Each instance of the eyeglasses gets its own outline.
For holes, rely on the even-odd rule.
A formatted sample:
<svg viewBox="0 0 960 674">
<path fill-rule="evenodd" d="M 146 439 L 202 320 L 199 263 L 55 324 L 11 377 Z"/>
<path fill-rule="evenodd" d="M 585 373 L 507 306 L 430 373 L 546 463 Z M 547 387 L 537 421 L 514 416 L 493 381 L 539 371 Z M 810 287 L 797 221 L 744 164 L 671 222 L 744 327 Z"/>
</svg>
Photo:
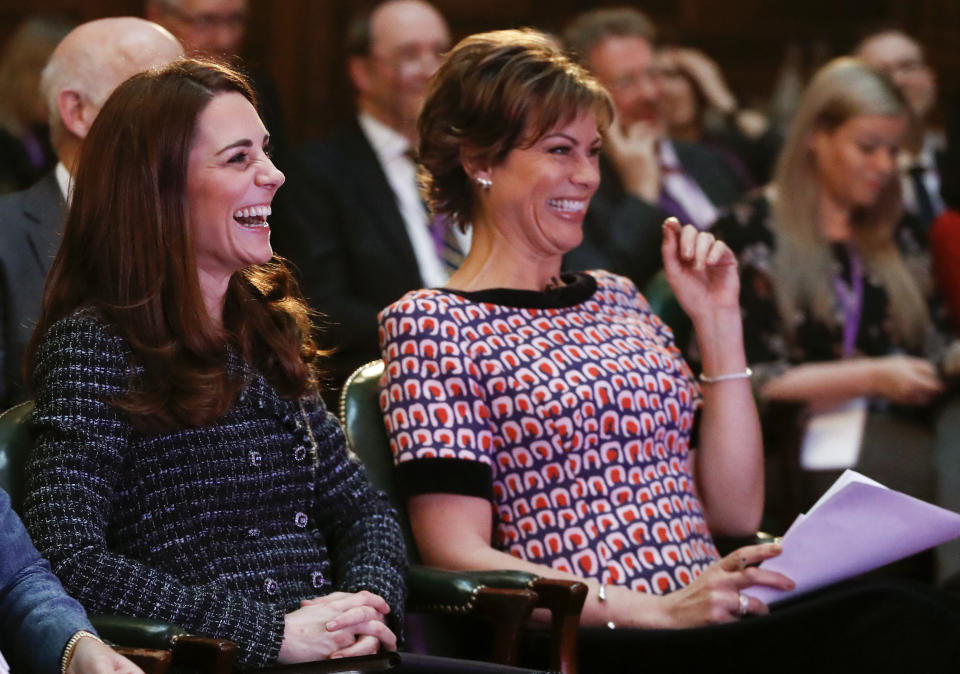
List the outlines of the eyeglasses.
<svg viewBox="0 0 960 674">
<path fill-rule="evenodd" d="M 400 48 L 392 54 L 381 54 L 371 53 L 370 58 L 384 62 L 400 76 L 407 76 L 426 71 L 433 73 L 442 60 L 445 54 L 445 50 L 419 47 Z"/>
<path fill-rule="evenodd" d="M 166 11 L 180 21 L 187 24 L 195 30 L 202 32 L 209 32 L 221 27 L 233 30 L 241 30 L 246 26 L 247 14 L 244 10 L 226 14 L 204 13 L 192 15 L 182 11 L 170 3 L 163 3 Z"/>
</svg>

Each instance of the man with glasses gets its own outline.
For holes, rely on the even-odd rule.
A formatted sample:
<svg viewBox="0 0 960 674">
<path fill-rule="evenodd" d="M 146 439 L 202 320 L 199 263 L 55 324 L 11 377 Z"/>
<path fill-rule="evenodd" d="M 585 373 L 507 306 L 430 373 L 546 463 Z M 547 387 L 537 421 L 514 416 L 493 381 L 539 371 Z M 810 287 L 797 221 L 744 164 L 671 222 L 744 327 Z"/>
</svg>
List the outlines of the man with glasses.
<svg viewBox="0 0 960 674">
<path fill-rule="evenodd" d="M 295 226 L 275 230 L 273 248 L 299 266 L 303 292 L 326 317 L 323 343 L 337 349 L 330 362 L 330 382 L 338 387 L 354 367 L 379 356 L 376 313 L 412 288 L 443 285 L 462 251 L 463 241 L 451 239 L 451 230 L 431 220 L 418 190 L 414 154 L 417 147 L 416 124 L 428 82 L 451 42 L 447 25 L 435 8 L 420 0 L 388 0 L 355 17 L 347 29 L 347 70 L 356 91 L 358 116 L 326 138 L 305 146 L 299 155 L 303 165 L 290 173 L 285 197 L 296 202 Z"/>
<path fill-rule="evenodd" d="M 168 29 L 183 45 L 187 55 L 224 60 L 236 65 L 239 61 L 246 35 L 249 18 L 248 0 L 147 0 L 145 8 L 146 18 Z M 259 68 L 244 64 L 242 69 L 247 73 L 257 94 L 259 112 L 271 136 L 274 162 L 284 169 L 287 152 L 287 145 L 281 105 L 274 80 Z"/>
<path fill-rule="evenodd" d="M 584 223 L 584 244 L 569 254 L 565 264 L 571 268 L 604 268 L 630 277 L 641 288 L 661 268 L 660 249 L 662 221 L 670 215 L 705 230 L 715 221 L 719 209 L 733 202 L 745 188 L 719 155 L 701 145 L 670 140 L 660 115 L 661 89 L 659 77 L 653 66 L 655 28 L 645 15 L 631 7 L 590 10 L 576 18 L 563 34 L 566 45 L 611 93 L 617 117 L 606 135 L 601 165 L 601 184 L 590 205 Z"/>
<path fill-rule="evenodd" d="M 920 44 L 899 30 L 889 29 L 872 33 L 862 40 L 855 51 L 855 55 L 888 74 L 905 98 L 912 113 L 912 119 L 899 156 L 903 197 L 906 210 L 919 220 L 925 230 L 945 208 L 940 194 L 940 179 L 936 158 L 943 148 L 943 136 L 928 127 L 929 116 L 936 102 L 936 77 L 926 62 Z"/>
<path fill-rule="evenodd" d="M 163 65 L 183 55 L 182 47 L 169 32 L 156 24 L 134 17 L 112 17 L 81 24 L 69 33 L 54 50 L 41 76 L 41 92 L 47 104 L 50 126 L 51 141 L 59 160 L 53 171 L 26 190 L 9 194 L 0 199 L 0 411 L 26 398 L 27 391 L 22 380 L 23 358 L 39 314 L 44 283 L 59 246 L 71 188 L 71 181 L 85 137 L 101 107 L 117 86 L 140 71 Z"/>
<path fill-rule="evenodd" d="M 148 0 L 146 7 L 146 17 L 170 30 L 181 41 L 188 55 L 232 58 L 238 54 L 242 46 L 246 31 L 248 13 L 247 0 Z"/>
</svg>

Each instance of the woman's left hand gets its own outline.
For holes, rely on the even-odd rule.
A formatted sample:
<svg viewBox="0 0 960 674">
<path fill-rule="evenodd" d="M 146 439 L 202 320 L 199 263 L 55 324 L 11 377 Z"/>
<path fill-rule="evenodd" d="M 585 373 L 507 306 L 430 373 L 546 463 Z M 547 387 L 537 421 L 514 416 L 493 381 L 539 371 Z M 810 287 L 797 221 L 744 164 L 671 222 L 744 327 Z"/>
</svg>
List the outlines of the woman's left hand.
<svg viewBox="0 0 960 674">
<path fill-rule="evenodd" d="M 701 232 L 691 225 L 681 226 L 677 219 L 670 217 L 663 223 L 662 257 L 667 279 L 678 301 L 684 310 L 694 321 L 711 311 L 739 307 L 739 279 L 735 255 L 727 246 L 708 232 Z"/>
<path fill-rule="evenodd" d="M 83 637 L 76 644 L 66 674 L 143 674 L 142 670 L 131 661 L 96 639 Z"/>
</svg>

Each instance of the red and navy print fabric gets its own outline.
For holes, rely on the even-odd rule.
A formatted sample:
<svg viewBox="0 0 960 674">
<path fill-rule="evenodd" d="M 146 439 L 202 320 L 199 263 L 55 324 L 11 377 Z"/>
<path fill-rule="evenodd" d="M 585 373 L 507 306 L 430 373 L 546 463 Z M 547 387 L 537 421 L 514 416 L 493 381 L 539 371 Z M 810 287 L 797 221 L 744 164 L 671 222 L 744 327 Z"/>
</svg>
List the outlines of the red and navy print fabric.
<svg viewBox="0 0 960 674">
<path fill-rule="evenodd" d="M 380 315 L 380 340 L 386 366 L 379 398 L 396 463 L 443 459 L 484 463 L 491 470 L 495 520 L 494 545 L 520 558 L 604 582 L 662 594 L 688 584 L 718 556 L 702 514 L 689 465 L 689 442 L 700 393 L 666 326 L 655 316 L 629 280 L 603 272 L 591 272 L 593 292 L 571 306 L 542 308 L 475 301 L 446 290 L 411 291 Z M 434 491 L 450 491 L 441 479 Z"/>
</svg>

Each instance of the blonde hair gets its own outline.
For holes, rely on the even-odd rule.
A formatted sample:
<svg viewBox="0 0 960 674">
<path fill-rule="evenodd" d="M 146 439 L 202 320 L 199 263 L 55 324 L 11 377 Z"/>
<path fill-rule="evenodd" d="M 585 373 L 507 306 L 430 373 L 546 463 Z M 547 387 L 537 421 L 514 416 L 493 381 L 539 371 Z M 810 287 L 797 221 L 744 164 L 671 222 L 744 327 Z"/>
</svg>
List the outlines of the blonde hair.
<svg viewBox="0 0 960 674">
<path fill-rule="evenodd" d="M 901 94 L 885 75 L 857 59 L 845 57 L 830 62 L 818 71 L 805 92 L 775 170 L 772 212 L 777 245 L 774 261 L 778 306 L 788 330 L 796 325 L 796 317 L 806 311 L 828 324 L 835 321 L 831 311 L 835 297 L 833 262 L 830 245 L 820 231 L 820 201 L 822 188 L 809 138 L 816 131 L 832 132 L 853 118 L 861 115 L 908 116 L 908 107 Z M 895 175 L 883 189 L 873 205 L 855 210 L 852 216 L 853 237 L 867 272 L 877 276 L 887 293 L 896 337 L 904 345 L 919 346 L 929 325 L 929 316 L 921 289 L 900 255 L 895 242 L 895 231 L 902 213 L 902 205 L 899 181 Z"/>
</svg>

